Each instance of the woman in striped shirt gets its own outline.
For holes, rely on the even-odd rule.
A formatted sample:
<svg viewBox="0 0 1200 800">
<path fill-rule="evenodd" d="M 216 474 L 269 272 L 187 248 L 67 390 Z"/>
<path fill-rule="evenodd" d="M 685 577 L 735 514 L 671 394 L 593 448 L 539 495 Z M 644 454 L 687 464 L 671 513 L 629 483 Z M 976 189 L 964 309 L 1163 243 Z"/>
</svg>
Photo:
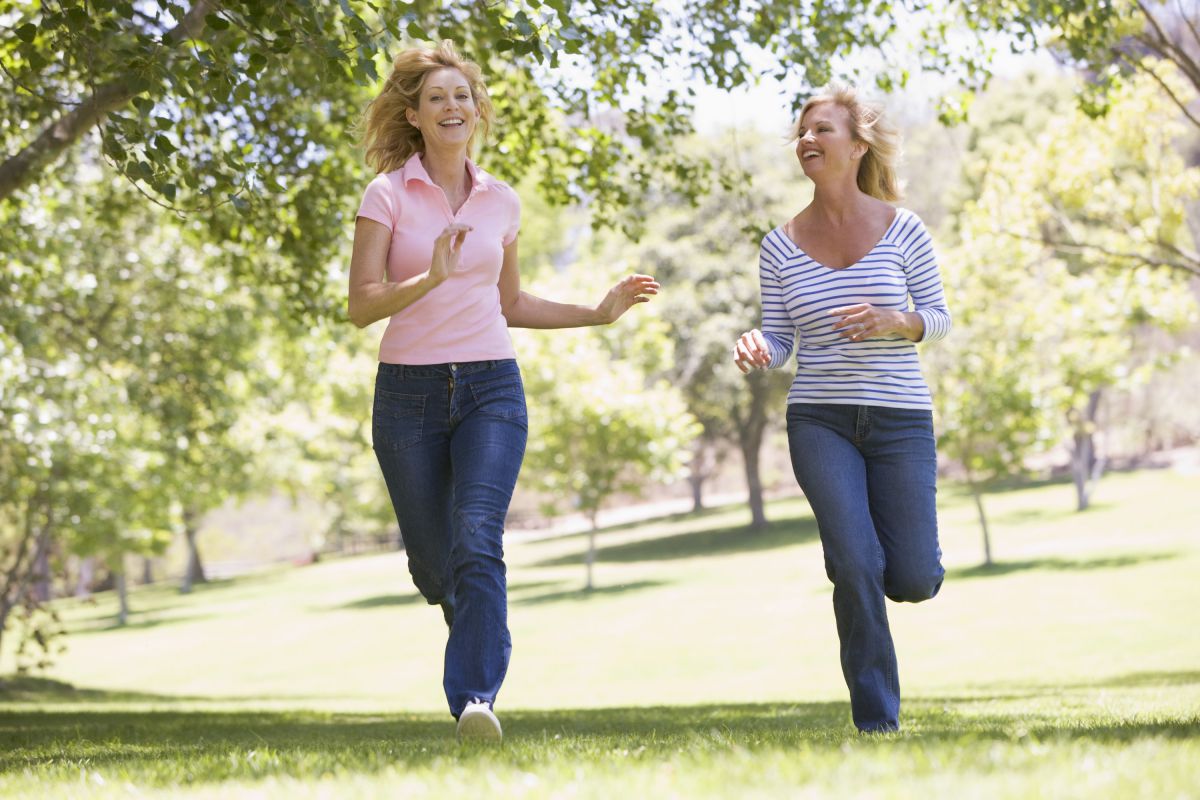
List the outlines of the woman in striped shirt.
<svg viewBox="0 0 1200 800">
<path fill-rule="evenodd" d="M 743 371 L 784 366 L 795 348 L 797 369 L 788 397 L 787 423 L 790 453 L 795 475 L 817 517 L 828 576 L 834 585 L 833 604 L 854 723 L 863 732 L 898 730 L 900 697 L 896 658 L 883 600 L 918 602 L 935 596 L 943 580 L 935 507 L 936 459 L 930 395 L 919 366 L 915 343 L 937 340 L 947 335 L 951 324 L 930 236 L 916 214 L 889 204 L 900 197 L 894 167 L 899 136 L 875 108 L 862 101 L 852 87 L 834 85 L 804 103 L 794 133 L 801 168 L 815 186 L 813 201 L 792 219 L 763 237 L 760 253 L 762 327 L 743 334 L 733 349 L 735 364 Z"/>
</svg>

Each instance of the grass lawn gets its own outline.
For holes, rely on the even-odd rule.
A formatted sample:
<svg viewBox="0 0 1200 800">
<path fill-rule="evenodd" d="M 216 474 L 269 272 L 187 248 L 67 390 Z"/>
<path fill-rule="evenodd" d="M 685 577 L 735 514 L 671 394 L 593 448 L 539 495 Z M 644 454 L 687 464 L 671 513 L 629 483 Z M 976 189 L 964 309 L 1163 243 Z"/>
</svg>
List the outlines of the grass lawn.
<svg viewBox="0 0 1200 800">
<path fill-rule="evenodd" d="M 1093 510 L 1077 515 L 1070 486 L 1056 483 L 989 496 L 996 565 L 985 569 L 972 503 L 949 486 L 941 494 L 942 541 L 949 578 L 939 598 L 922 605 L 889 605 L 904 687 L 902 734 L 861 738 L 852 729 L 816 528 L 803 499 L 772 503 L 770 531 L 750 535 L 743 508 L 719 509 L 603 531 L 596 592 L 582 593 L 584 536 L 510 544 L 510 616 L 515 652 L 498 708 L 507 734 L 502 749 L 460 748 L 439 687 L 444 624 L 415 594 L 400 554 L 361 557 L 208 585 L 187 598 L 163 587 L 134 592 L 131 625 L 113 627 L 114 599 L 64 604 L 69 649 L 45 680 L 11 679 L 0 692 L 0 797 L 413 797 L 417 796 L 632 797 L 1200 797 L 1200 529 L 1195 520 L 1200 477 L 1165 470 L 1106 476 Z"/>
</svg>

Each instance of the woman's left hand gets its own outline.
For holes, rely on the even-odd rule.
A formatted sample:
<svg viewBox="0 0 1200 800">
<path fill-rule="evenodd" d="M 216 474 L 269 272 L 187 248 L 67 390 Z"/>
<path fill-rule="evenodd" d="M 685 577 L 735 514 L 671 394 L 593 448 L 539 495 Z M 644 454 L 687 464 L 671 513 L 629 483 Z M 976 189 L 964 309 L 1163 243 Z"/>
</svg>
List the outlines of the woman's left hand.
<svg viewBox="0 0 1200 800">
<path fill-rule="evenodd" d="M 856 342 L 874 338 L 881 338 L 897 335 L 906 336 L 907 321 L 902 313 L 894 310 L 878 308 L 869 304 L 856 304 L 831 310 L 827 313 L 840 318 L 833 323 L 833 328 L 842 337 Z"/>
<path fill-rule="evenodd" d="M 635 274 L 626 277 L 616 284 L 607 294 L 603 300 L 595 309 L 601 324 L 610 324 L 618 319 L 635 304 L 648 302 L 658 292 L 660 285 L 652 276 Z"/>
</svg>

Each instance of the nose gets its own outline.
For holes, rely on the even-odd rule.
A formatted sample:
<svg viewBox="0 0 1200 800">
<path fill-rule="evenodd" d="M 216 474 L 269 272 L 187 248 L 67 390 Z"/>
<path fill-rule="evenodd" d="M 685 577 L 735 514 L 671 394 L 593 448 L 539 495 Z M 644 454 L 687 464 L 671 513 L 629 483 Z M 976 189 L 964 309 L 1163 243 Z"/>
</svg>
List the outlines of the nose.
<svg viewBox="0 0 1200 800">
<path fill-rule="evenodd" d="M 815 141 L 815 137 L 811 129 L 806 131 L 800 138 L 800 142 L 808 142 Z"/>
</svg>

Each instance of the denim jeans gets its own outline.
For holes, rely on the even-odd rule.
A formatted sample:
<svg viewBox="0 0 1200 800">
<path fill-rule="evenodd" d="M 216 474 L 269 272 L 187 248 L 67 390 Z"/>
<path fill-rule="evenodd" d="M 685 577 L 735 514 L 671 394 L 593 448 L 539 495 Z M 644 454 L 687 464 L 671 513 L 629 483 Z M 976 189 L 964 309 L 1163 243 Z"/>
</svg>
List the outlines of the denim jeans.
<svg viewBox="0 0 1200 800">
<path fill-rule="evenodd" d="M 936 595 L 943 581 L 935 506 L 936 456 L 931 412 L 887 407 L 800 403 L 788 405 L 787 424 L 790 454 L 795 475 L 816 516 L 828 576 L 834 585 L 833 604 L 840 645 L 842 670 L 849 690 L 854 724 L 862 731 L 898 730 L 900 694 L 896 657 L 885 608 L 885 597 L 898 602 L 920 602 Z"/>
<path fill-rule="evenodd" d="M 477 699 L 494 703 L 509 664 L 511 641 L 507 623 L 506 571 L 502 540 L 505 519 L 524 454 L 528 426 L 523 385 L 516 361 L 506 360 L 411 366 L 380 363 L 377 374 L 373 419 L 373 444 L 400 527 L 414 584 L 428 602 L 449 607 L 453 619 L 445 652 L 444 687 L 451 713 L 457 718 L 467 703 Z"/>
</svg>

